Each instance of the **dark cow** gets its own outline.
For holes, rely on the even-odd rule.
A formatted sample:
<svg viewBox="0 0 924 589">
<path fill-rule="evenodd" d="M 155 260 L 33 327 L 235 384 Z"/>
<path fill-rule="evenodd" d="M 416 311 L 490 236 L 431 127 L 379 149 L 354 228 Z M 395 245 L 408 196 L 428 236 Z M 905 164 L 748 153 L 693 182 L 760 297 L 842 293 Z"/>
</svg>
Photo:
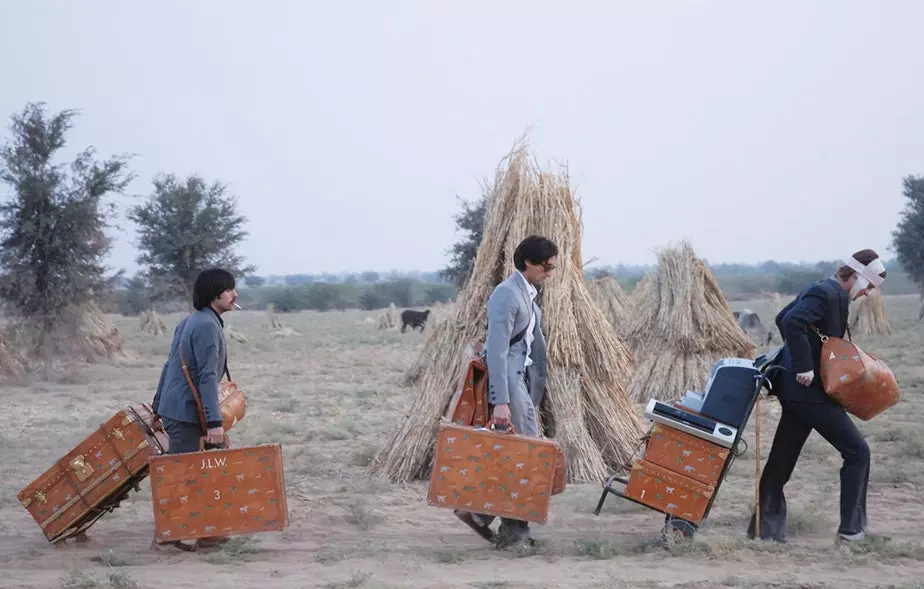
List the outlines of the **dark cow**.
<svg viewBox="0 0 924 589">
<path fill-rule="evenodd" d="M 757 313 L 748 309 L 740 311 L 734 311 L 733 314 L 740 328 L 749 335 L 753 334 L 757 341 L 762 343 L 762 345 L 768 345 L 772 342 L 773 334 L 761 321 Z"/>
<path fill-rule="evenodd" d="M 404 333 L 407 326 L 411 326 L 412 330 L 415 328 L 420 327 L 422 333 L 431 311 L 428 309 L 424 311 L 416 311 L 408 309 L 403 311 L 401 314 L 401 332 Z"/>
</svg>

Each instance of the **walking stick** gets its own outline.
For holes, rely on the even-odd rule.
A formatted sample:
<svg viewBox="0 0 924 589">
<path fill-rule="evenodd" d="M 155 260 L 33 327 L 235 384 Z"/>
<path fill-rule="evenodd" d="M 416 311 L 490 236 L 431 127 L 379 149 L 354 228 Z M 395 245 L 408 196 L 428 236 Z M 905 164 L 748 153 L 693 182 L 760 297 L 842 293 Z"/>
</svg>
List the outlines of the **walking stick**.
<svg viewBox="0 0 924 589">
<path fill-rule="evenodd" d="M 760 392 L 759 390 L 755 404 L 755 453 L 756 457 L 755 470 L 755 536 L 758 540 L 760 537 L 760 522 L 761 518 L 760 507 L 760 419 Z"/>
</svg>

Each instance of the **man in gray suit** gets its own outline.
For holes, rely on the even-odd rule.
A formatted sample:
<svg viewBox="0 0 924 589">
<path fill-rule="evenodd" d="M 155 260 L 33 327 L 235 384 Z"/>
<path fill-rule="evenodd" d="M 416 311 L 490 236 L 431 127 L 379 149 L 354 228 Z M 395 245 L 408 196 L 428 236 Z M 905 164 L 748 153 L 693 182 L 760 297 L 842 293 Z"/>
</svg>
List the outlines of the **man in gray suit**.
<svg viewBox="0 0 924 589">
<path fill-rule="evenodd" d="M 492 416 L 495 426 L 502 428 L 512 424 L 516 433 L 527 436 L 538 436 L 536 410 L 544 395 L 547 372 L 546 341 L 541 329 L 542 311 L 534 302 L 538 292 L 537 287 L 544 283 L 554 269 L 558 253 L 557 245 L 547 238 L 540 236 L 529 236 L 520 243 L 513 254 L 516 271 L 494 288 L 487 305 L 488 326 L 484 352 L 488 378 L 488 403 L 493 407 Z M 457 511 L 455 515 L 483 537 L 495 542 L 499 547 L 532 544 L 528 522 L 504 518 L 496 535 L 489 528 L 494 516 Z"/>
</svg>

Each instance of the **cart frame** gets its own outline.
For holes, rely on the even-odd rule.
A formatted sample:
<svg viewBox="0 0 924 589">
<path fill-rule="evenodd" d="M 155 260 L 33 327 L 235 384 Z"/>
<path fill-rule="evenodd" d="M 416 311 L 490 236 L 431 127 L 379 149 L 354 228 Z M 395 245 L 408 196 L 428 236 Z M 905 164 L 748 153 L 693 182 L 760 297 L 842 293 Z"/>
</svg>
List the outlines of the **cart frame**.
<svg viewBox="0 0 924 589">
<path fill-rule="evenodd" d="M 593 515 L 599 515 L 607 496 L 612 494 L 657 512 L 665 514 L 664 532 L 678 532 L 685 537 L 693 537 L 698 529 L 706 522 L 727 473 L 737 457 L 741 455 L 738 451 L 738 446 L 747 423 L 750 419 L 753 410 L 763 388 L 772 389 L 771 378 L 766 374 L 781 367 L 771 366 L 772 356 L 764 365 L 758 366 L 759 374 L 755 377 L 756 385 L 749 401 L 743 427 L 739 428 L 730 449 L 729 455 L 718 478 L 716 486 L 699 524 L 674 516 L 661 510 L 643 503 L 625 495 L 623 491 L 613 488 L 614 481 L 627 485 L 629 481 L 626 477 L 615 475 L 609 477 L 602 482 L 603 491 Z M 773 355 L 769 354 L 763 358 Z"/>
</svg>

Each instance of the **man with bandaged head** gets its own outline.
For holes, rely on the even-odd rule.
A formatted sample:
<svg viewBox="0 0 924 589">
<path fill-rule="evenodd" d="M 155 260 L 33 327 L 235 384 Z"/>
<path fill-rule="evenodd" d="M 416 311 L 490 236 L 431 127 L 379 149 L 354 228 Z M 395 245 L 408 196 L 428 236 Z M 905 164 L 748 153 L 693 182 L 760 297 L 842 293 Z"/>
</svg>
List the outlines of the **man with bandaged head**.
<svg viewBox="0 0 924 589">
<path fill-rule="evenodd" d="M 786 534 L 786 503 L 783 490 L 791 475 L 807 438 L 813 429 L 838 451 L 844 459 L 840 473 L 840 522 L 836 538 L 837 542 L 862 540 L 866 533 L 866 500 L 870 461 L 869 447 L 845 410 L 824 392 L 820 376 L 821 335 L 843 338 L 847 329 L 850 302 L 881 286 L 888 273 L 875 250 L 865 249 L 846 259 L 831 277 L 811 284 L 777 315 L 776 320 L 784 345 L 775 363 L 782 367 L 773 378 L 771 391 L 780 401 L 782 412 L 769 456 L 760 481 L 760 538 L 784 542 Z M 748 538 L 754 538 L 755 520 L 753 515 L 748 530 Z"/>
</svg>

